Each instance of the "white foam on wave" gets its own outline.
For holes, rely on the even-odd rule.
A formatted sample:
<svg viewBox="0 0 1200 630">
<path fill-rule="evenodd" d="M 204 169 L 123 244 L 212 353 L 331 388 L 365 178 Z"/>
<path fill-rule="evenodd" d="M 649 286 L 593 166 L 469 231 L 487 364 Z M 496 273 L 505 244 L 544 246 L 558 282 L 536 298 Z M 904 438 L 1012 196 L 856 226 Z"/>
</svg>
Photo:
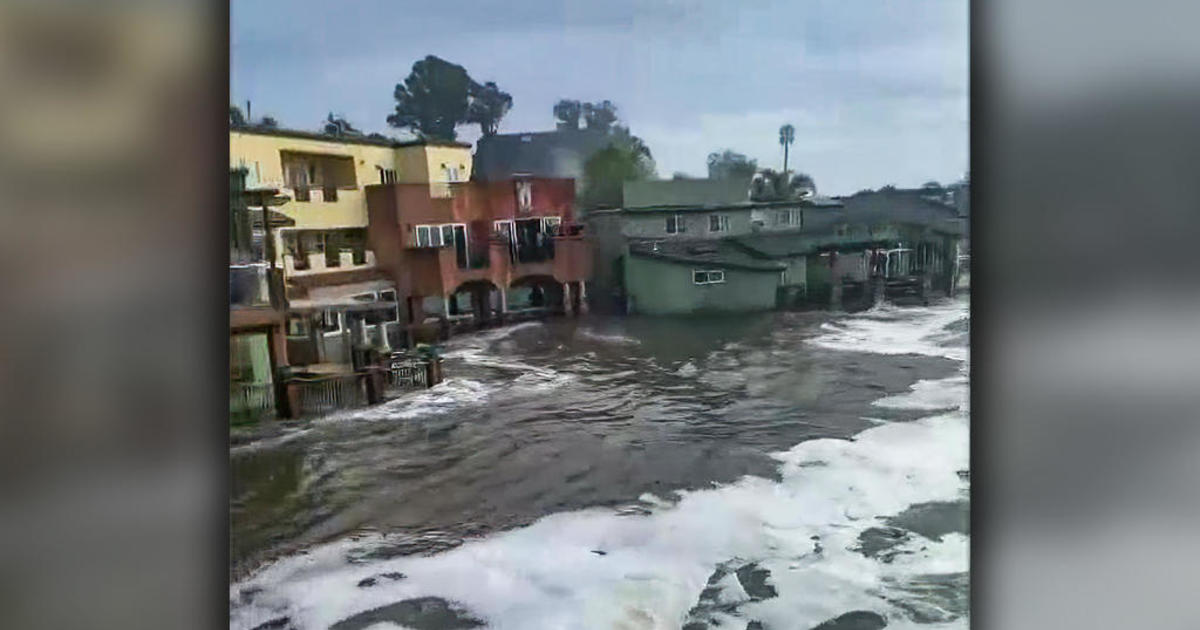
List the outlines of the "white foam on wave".
<svg viewBox="0 0 1200 630">
<path fill-rule="evenodd" d="M 908 354 L 941 357 L 962 361 L 969 359 L 969 348 L 959 345 L 943 345 L 946 341 L 961 333 L 948 331 L 946 327 L 966 318 L 969 306 L 966 302 L 957 300 L 916 308 L 899 308 L 885 303 L 865 312 L 820 325 L 823 334 L 807 341 L 813 345 L 832 350 L 895 355 Z"/>
<path fill-rule="evenodd" d="M 619 334 L 604 334 L 589 328 L 578 329 L 577 334 L 592 340 L 608 343 L 619 344 L 640 345 L 641 341 L 634 338 Z"/>
<path fill-rule="evenodd" d="M 960 409 L 969 405 L 969 383 L 967 375 L 963 374 L 944 379 L 919 381 L 912 385 L 909 392 L 882 398 L 873 402 L 873 405 L 887 408 L 919 410 Z"/>
<path fill-rule="evenodd" d="M 406 419 L 438 415 L 463 407 L 483 403 L 496 389 L 477 380 L 451 377 L 431 388 L 407 394 L 381 404 L 365 408 L 343 411 L 321 418 L 321 422 L 334 422 L 352 420 L 383 420 Z"/>
<path fill-rule="evenodd" d="M 968 536 L 950 533 L 939 542 L 920 540 L 889 564 L 855 551 L 861 532 L 917 503 L 961 500 L 969 485 L 956 473 L 968 468 L 968 410 L 964 407 L 911 422 L 889 422 L 868 428 L 850 440 L 814 439 L 772 456 L 779 462 L 779 481 L 751 477 L 709 489 L 677 493 L 677 502 L 644 495 L 640 511 L 593 509 L 549 515 L 526 527 L 498 533 L 438 554 L 352 563 L 346 559 L 390 542 L 385 534 L 340 541 L 271 564 L 231 589 L 231 628 L 249 628 L 286 614 L 297 628 L 323 628 L 357 613 L 414 597 L 435 596 L 461 603 L 493 628 L 680 628 L 717 565 L 732 560 L 755 563 L 768 570 L 778 597 L 742 604 L 739 614 L 774 627 L 810 627 L 851 610 L 871 610 L 887 616 L 889 628 L 913 627 L 905 612 L 887 600 L 896 582 L 920 574 L 968 571 Z M 876 332 L 919 348 L 935 330 L 958 318 L 946 312 L 914 319 L 878 317 Z M 918 383 L 909 394 L 893 397 L 888 405 L 927 405 L 964 396 L 965 380 L 957 377 Z M 359 580 L 387 572 L 401 572 L 407 577 L 359 589 Z M 721 601 L 745 601 L 742 588 L 723 583 Z M 238 603 L 240 592 L 249 587 L 262 589 L 249 604 Z M 965 628 L 969 620 L 961 618 L 950 623 L 931 627 Z M 921 333 L 902 332 L 907 325 Z"/>
<path fill-rule="evenodd" d="M 913 503 L 957 500 L 965 484 L 955 472 L 967 466 L 966 417 L 962 414 L 948 414 L 914 422 L 888 424 L 868 429 L 852 441 L 827 439 L 808 441 L 775 456 L 781 463 L 782 482 L 750 477 L 724 487 L 684 493 L 673 507 L 651 507 L 646 516 L 621 516 L 610 510 L 594 509 L 546 516 L 528 527 L 505 532 L 429 557 L 404 557 L 364 564 L 348 564 L 346 554 L 388 542 L 385 536 L 335 543 L 271 565 L 231 591 L 231 598 L 248 585 L 262 588 L 253 605 L 233 607 L 230 627 L 248 628 L 284 614 L 300 628 L 323 628 L 355 613 L 413 597 L 436 596 L 460 602 L 495 628 L 597 627 L 678 628 L 717 564 L 735 558 L 755 562 L 769 570 L 780 597 L 746 605 L 745 612 L 777 627 L 808 627 L 852 609 L 875 610 L 892 617 L 899 614 L 876 594 L 897 570 L 851 550 L 861 530 L 876 524 L 874 516 L 898 513 Z M 364 577 L 392 571 L 403 572 L 408 578 L 366 589 L 355 586 Z M 964 558 L 965 539 L 949 539 L 933 553 Z M 824 549 L 817 554 L 810 536 L 819 536 Z"/>
</svg>

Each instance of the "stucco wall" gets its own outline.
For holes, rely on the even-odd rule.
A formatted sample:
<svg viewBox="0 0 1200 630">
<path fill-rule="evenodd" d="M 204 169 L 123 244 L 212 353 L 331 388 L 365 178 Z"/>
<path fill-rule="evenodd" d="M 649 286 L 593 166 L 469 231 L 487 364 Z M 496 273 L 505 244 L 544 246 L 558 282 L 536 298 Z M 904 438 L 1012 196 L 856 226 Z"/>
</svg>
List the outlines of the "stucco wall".
<svg viewBox="0 0 1200 630">
<path fill-rule="evenodd" d="M 666 211 L 644 212 L 625 212 L 620 215 L 623 221 L 622 234 L 631 238 L 676 238 L 701 239 L 748 235 L 754 233 L 769 233 L 782 230 L 795 230 L 803 226 L 792 224 L 780 224 L 775 221 L 775 217 L 786 212 L 789 208 L 766 208 L 748 209 L 704 210 L 686 210 L 676 213 Z M 686 228 L 686 232 L 677 234 L 668 234 L 666 230 L 667 217 L 678 213 Z M 709 217 L 714 214 L 729 217 L 729 231 L 709 232 L 710 221 Z M 807 220 L 807 209 L 796 207 L 801 210 L 802 222 Z M 760 221 L 761 225 L 755 228 L 754 221 Z"/>
<path fill-rule="evenodd" d="M 676 213 L 664 212 L 642 213 L 625 213 L 621 215 L 623 223 L 621 233 L 628 238 L 719 238 L 750 233 L 750 214 L 748 210 L 732 210 L 730 211 L 684 211 L 677 213 L 681 218 L 686 229 L 684 233 L 668 234 L 666 230 L 667 217 Z M 714 214 L 729 217 L 729 231 L 709 232 L 709 217 Z"/>
<path fill-rule="evenodd" d="M 698 312 L 740 312 L 772 309 L 775 305 L 776 289 L 779 283 L 779 271 L 757 272 L 725 268 L 725 283 L 697 285 L 693 282 L 693 266 L 629 255 L 625 262 L 625 282 L 634 312 L 651 315 L 687 314 Z"/>
</svg>

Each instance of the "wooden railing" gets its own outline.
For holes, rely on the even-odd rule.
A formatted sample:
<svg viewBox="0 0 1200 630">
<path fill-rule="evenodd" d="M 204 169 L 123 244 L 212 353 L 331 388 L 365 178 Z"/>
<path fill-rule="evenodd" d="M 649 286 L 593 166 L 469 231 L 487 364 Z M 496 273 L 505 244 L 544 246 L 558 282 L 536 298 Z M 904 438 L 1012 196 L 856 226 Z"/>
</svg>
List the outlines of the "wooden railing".
<svg viewBox="0 0 1200 630">
<path fill-rule="evenodd" d="M 287 384 L 298 391 L 299 415 L 308 416 L 326 413 L 340 409 L 362 406 L 368 404 L 364 378 L 357 374 L 345 374 L 314 377 L 293 377 Z"/>
</svg>

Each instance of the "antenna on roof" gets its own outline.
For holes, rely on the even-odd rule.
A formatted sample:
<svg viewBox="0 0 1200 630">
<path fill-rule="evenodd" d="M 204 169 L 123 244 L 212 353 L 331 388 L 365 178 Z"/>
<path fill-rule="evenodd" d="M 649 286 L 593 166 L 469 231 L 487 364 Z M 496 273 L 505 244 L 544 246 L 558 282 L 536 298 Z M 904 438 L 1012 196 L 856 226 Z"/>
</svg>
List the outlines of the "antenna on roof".
<svg viewBox="0 0 1200 630">
<path fill-rule="evenodd" d="M 248 98 L 246 105 L 246 120 L 248 121 L 252 120 L 251 109 L 251 102 Z"/>
</svg>

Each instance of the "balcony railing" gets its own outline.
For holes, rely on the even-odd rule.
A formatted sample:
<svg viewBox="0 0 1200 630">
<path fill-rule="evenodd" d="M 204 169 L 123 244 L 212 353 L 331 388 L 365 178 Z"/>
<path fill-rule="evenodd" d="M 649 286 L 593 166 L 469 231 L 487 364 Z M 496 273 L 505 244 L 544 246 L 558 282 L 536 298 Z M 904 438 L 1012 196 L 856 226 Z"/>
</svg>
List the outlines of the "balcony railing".
<svg viewBox="0 0 1200 630">
<path fill-rule="evenodd" d="M 263 383 L 259 382 L 252 383 L 230 382 L 230 412 L 231 418 L 242 420 L 258 419 L 271 416 L 275 413 L 275 392 L 274 385 L 269 382 Z"/>
<path fill-rule="evenodd" d="M 328 413 L 335 410 L 363 406 L 368 404 L 364 377 L 358 374 L 345 374 L 314 377 L 294 377 L 288 381 L 288 386 L 298 390 L 299 414 L 306 416 Z"/>
</svg>

